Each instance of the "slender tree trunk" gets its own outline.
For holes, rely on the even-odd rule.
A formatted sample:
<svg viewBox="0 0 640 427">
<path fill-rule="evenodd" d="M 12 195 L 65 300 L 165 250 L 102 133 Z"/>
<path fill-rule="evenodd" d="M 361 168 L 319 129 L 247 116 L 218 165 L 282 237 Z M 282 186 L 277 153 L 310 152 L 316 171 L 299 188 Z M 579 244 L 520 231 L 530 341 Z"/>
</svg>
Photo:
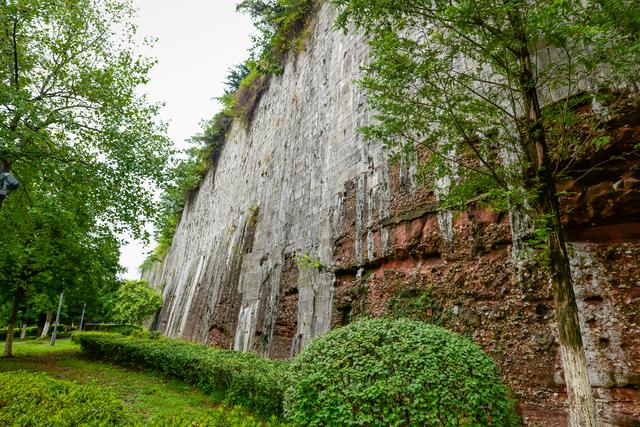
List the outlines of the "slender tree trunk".
<svg viewBox="0 0 640 427">
<path fill-rule="evenodd" d="M 548 235 L 547 239 L 549 250 L 549 266 L 551 273 L 556 314 L 564 373 L 570 404 L 569 409 L 570 425 L 575 427 L 592 426 L 597 426 L 594 400 L 587 367 L 579 319 L 579 315 L 571 276 L 569 258 L 564 237 L 563 227 L 560 221 L 560 212 L 555 187 L 548 172 L 550 165 L 547 160 L 544 170 L 542 189 L 540 199 L 543 211 L 547 219 Z"/>
<path fill-rule="evenodd" d="M 60 312 L 62 307 L 64 295 L 64 290 L 63 290 L 60 295 L 55 322 L 54 327 L 54 329 L 51 340 L 51 346 L 54 346 L 56 342 L 57 334 L 57 330 L 59 325 L 60 319 Z"/>
<path fill-rule="evenodd" d="M 81 317 L 81 318 L 78 331 L 82 331 L 83 327 L 85 312 L 86 307 L 86 303 L 84 303 L 82 312 Z"/>
<path fill-rule="evenodd" d="M 45 322 L 40 338 L 45 339 L 48 335 L 48 334 L 52 319 L 52 312 L 51 308 L 48 308 Z"/>
<path fill-rule="evenodd" d="M 22 286 L 18 286 L 16 290 L 15 298 L 10 317 L 7 330 L 7 334 L 4 352 L 5 357 L 12 357 L 12 348 L 15 328 L 19 307 L 25 294 L 24 288 Z"/>
<path fill-rule="evenodd" d="M 541 108 L 539 103 L 530 52 L 521 19 L 517 12 L 512 12 L 511 18 L 516 37 L 520 42 L 520 46 L 515 51 L 520 68 L 519 81 L 524 103 L 527 125 L 521 132 L 521 138 L 534 168 L 534 184 L 537 194 L 539 211 L 544 217 L 547 229 L 548 258 L 556 313 L 564 374 L 569 400 L 569 422 L 571 427 L 595 427 L 597 423 L 594 400 L 587 367 L 576 301 L 570 269 L 570 261 L 566 246 L 564 230 L 560 218 L 560 211 L 544 128 L 541 122 Z"/>
<path fill-rule="evenodd" d="M 23 323 L 22 325 L 22 329 L 20 337 L 21 339 L 25 339 L 26 338 L 27 330 L 27 323 L 26 314 L 29 310 L 29 304 L 27 304 L 24 311 L 22 318 Z"/>
</svg>

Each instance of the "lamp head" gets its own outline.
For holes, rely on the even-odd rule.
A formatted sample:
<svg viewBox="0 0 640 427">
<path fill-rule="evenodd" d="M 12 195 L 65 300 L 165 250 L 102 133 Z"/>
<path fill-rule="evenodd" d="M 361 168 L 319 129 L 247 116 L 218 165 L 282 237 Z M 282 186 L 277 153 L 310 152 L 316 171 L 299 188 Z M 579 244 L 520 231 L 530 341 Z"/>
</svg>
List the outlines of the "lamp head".
<svg viewBox="0 0 640 427">
<path fill-rule="evenodd" d="M 8 193 L 8 191 L 16 190 L 19 186 L 19 181 L 12 175 L 8 172 L 2 172 L 0 175 L 0 195 L 5 197 Z"/>
</svg>

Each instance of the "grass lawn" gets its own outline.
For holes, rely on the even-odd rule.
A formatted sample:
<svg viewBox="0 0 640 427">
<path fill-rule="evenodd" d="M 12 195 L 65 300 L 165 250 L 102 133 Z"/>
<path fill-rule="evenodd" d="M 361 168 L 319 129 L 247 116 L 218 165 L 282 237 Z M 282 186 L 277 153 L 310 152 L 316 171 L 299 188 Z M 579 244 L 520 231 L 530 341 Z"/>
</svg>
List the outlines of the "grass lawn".
<svg viewBox="0 0 640 427">
<path fill-rule="evenodd" d="M 198 414 L 219 412 L 222 404 L 191 386 L 176 380 L 167 379 L 160 375 L 152 372 L 142 372 L 130 370 L 107 363 L 84 358 L 77 345 L 66 339 L 59 339 L 54 347 L 50 346 L 48 341 L 30 340 L 14 342 L 14 358 L 0 357 L 0 372 L 15 370 L 37 371 L 44 372 L 56 378 L 73 381 L 81 384 L 90 383 L 110 389 L 125 405 L 128 411 L 140 422 L 153 418 L 168 418 L 180 414 Z M 252 415 L 243 409 L 238 409 L 245 412 L 248 418 Z M 0 343 L 2 350 L 5 343 Z"/>
</svg>

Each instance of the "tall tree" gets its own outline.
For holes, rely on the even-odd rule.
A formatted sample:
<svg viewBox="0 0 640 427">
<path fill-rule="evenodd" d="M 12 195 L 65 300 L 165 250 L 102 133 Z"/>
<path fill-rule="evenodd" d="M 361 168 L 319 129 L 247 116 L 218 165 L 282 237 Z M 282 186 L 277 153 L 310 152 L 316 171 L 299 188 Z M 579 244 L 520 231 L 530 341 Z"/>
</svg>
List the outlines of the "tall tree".
<svg viewBox="0 0 640 427">
<path fill-rule="evenodd" d="M 524 210 L 535 222 L 553 289 L 563 364 L 570 402 L 571 426 L 596 426 L 596 418 L 592 393 L 588 376 L 564 232 L 561 222 L 555 182 L 563 169 L 607 141 L 600 131 L 607 117 L 626 94 L 636 91 L 640 67 L 640 9 L 636 0 L 332 0 L 342 9 L 337 23 L 345 29 L 350 21 L 364 29 L 370 40 L 372 60 L 362 81 L 375 116 L 373 124 L 363 130 L 368 139 L 382 142 L 398 156 L 420 159 L 421 173 L 439 184 L 445 206 L 460 206 L 479 194 L 501 206 Z M 580 135 L 575 132 L 576 108 L 590 103 L 595 107 Z M 450 185 L 444 176 L 457 176 Z"/>
<path fill-rule="evenodd" d="M 115 301 L 112 315 L 114 320 L 131 324 L 139 324 L 157 312 L 163 306 L 163 298 L 161 292 L 153 288 L 149 282 L 144 280 L 134 280 L 130 281 L 125 281 L 121 283 L 115 295 Z"/>
<path fill-rule="evenodd" d="M 12 255 L 3 257 L 2 273 L 3 287 L 13 292 L 16 305 L 29 292 L 38 292 L 37 286 L 66 286 L 94 283 L 113 273 L 113 255 L 118 253 L 114 234 L 128 230 L 138 237 L 144 236 L 143 220 L 154 213 L 153 188 L 163 182 L 165 165 L 170 154 L 169 143 L 164 134 L 165 125 L 156 120 L 159 106 L 148 103 L 139 88 L 148 81 L 148 72 L 155 61 L 136 55 L 136 28 L 131 20 L 135 12 L 130 0 L 0 0 L 0 167 L 19 177 L 22 187 L 9 196 L 0 208 L 3 219 L 3 231 L 0 235 L 0 252 Z"/>
<path fill-rule="evenodd" d="M 142 216 L 152 214 L 153 204 L 149 186 L 162 180 L 169 145 L 164 135 L 164 126 L 157 121 L 158 106 L 150 104 L 140 93 L 139 87 L 148 81 L 147 73 L 155 61 L 136 55 L 135 27 L 130 20 L 136 13 L 128 0 L 4 0 L 0 5 L 0 161 L 18 175 L 28 191 L 29 183 L 24 172 L 36 168 L 58 185 L 59 191 L 65 191 L 69 181 L 81 180 L 93 190 L 85 200 L 117 229 L 131 228 L 139 234 L 142 230 L 139 220 Z M 64 168 L 65 175 L 56 165 L 74 165 Z"/>
<path fill-rule="evenodd" d="M 0 238 L 0 276 L 3 280 L 0 295 L 13 300 L 8 329 L 13 330 L 19 308 L 29 299 L 47 300 L 49 304 L 39 304 L 40 308 L 51 310 L 51 306 L 62 290 L 66 291 L 67 303 L 79 306 L 81 301 L 93 301 L 101 289 L 116 281 L 116 276 L 119 271 L 119 243 L 109 228 L 99 223 L 88 206 L 78 205 L 72 197 L 65 197 L 67 193 L 59 193 L 54 196 L 42 191 L 43 182 L 31 187 L 32 204 L 27 203 L 25 194 L 14 195 L 8 202 L 5 210 L 3 234 Z M 8 338 L 4 354 L 11 355 L 12 343 Z"/>
</svg>

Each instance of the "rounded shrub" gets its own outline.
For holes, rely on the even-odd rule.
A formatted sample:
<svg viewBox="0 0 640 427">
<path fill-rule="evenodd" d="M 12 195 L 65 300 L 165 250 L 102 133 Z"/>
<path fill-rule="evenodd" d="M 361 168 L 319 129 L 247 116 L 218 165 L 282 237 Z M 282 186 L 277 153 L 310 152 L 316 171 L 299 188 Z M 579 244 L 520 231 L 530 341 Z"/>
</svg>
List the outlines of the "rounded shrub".
<svg viewBox="0 0 640 427">
<path fill-rule="evenodd" d="M 335 330 L 314 340 L 294 361 L 291 372 L 291 385 L 285 396 L 285 416 L 295 425 L 369 425 L 484 426 L 488 425 L 509 426 L 518 424 L 513 402 L 508 396 L 508 390 L 501 382 L 497 368 L 490 358 L 470 340 L 442 328 L 416 321 L 376 319 L 357 322 Z"/>
</svg>

